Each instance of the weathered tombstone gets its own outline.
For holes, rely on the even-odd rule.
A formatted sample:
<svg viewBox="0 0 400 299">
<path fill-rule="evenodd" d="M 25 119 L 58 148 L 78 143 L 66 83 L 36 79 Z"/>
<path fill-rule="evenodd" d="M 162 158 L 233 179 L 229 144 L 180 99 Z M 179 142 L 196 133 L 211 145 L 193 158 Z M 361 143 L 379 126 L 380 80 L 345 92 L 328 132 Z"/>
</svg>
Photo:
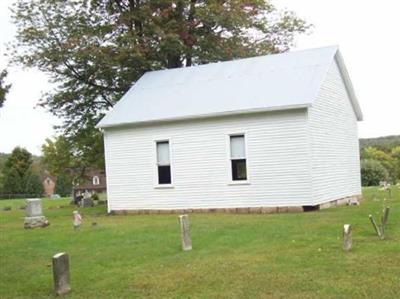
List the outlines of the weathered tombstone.
<svg viewBox="0 0 400 299">
<path fill-rule="evenodd" d="M 94 205 L 93 200 L 90 198 L 83 198 L 81 202 L 81 206 L 84 207 L 93 207 Z"/>
<path fill-rule="evenodd" d="M 387 223 L 389 215 L 390 207 L 385 206 L 383 211 L 383 215 L 381 220 L 383 228 L 384 227 L 385 227 Z"/>
<path fill-rule="evenodd" d="M 71 289 L 69 283 L 69 258 L 67 253 L 59 253 L 55 255 L 54 254 L 52 261 L 53 267 L 54 289 L 56 294 L 58 295 L 62 295 L 68 293 Z"/>
<path fill-rule="evenodd" d="M 348 251 L 352 248 L 352 234 L 351 225 L 349 224 L 345 224 L 343 228 L 343 250 Z"/>
<path fill-rule="evenodd" d="M 26 215 L 24 223 L 24 227 L 27 228 L 45 227 L 49 224 L 45 216 L 42 215 L 42 206 L 41 199 L 37 198 L 33 199 L 27 199 L 26 201 L 27 205 L 25 211 L 26 209 Z"/>
<path fill-rule="evenodd" d="M 384 233 L 381 229 L 376 223 L 372 215 L 369 215 L 369 218 L 375 230 L 375 231 L 380 239 L 384 239 Z"/>
<path fill-rule="evenodd" d="M 189 226 L 189 220 L 188 215 L 180 215 L 179 218 L 180 225 L 181 231 L 181 236 L 182 248 L 184 251 L 188 251 L 192 249 L 191 238 L 190 239 Z"/>
</svg>

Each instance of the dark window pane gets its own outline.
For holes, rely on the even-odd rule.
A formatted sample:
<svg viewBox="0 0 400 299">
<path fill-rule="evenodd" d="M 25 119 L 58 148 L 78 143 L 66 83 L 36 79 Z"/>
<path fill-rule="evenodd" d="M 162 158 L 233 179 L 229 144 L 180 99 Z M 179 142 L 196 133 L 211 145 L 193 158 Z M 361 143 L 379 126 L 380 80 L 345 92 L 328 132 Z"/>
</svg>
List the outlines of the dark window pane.
<svg viewBox="0 0 400 299">
<path fill-rule="evenodd" d="M 158 183 L 161 184 L 171 184 L 171 169 L 169 165 L 167 166 L 158 166 Z"/>
<path fill-rule="evenodd" d="M 232 164 L 232 179 L 233 181 L 240 180 L 245 180 L 247 179 L 246 160 L 247 159 L 240 159 L 236 160 L 231 160 Z"/>
</svg>

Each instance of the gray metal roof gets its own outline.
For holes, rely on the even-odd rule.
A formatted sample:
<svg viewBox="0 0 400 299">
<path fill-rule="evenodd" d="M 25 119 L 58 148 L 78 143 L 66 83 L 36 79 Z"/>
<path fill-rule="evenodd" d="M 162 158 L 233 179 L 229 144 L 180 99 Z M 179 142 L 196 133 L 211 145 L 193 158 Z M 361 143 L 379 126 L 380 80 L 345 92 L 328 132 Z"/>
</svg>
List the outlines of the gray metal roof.
<svg viewBox="0 0 400 299">
<path fill-rule="evenodd" d="M 260 111 L 291 109 L 310 106 L 318 95 L 319 90 L 326 75 L 335 58 L 338 63 L 356 114 L 358 119 L 363 118 L 342 58 L 336 46 L 328 47 L 263 56 L 183 68 L 148 72 L 139 79 L 104 118 L 100 121 L 97 127 L 102 128 L 131 124 L 175 120 Z"/>
</svg>

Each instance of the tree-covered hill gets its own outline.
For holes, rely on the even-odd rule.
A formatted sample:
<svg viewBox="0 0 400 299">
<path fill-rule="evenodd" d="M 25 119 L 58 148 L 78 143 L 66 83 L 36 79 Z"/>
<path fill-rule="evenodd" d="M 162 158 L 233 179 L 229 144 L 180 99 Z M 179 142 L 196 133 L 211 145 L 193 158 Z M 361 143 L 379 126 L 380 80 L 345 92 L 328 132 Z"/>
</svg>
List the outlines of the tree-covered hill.
<svg viewBox="0 0 400 299">
<path fill-rule="evenodd" d="M 360 139 L 360 150 L 361 166 L 362 184 L 365 186 L 377 185 L 381 182 L 386 181 L 392 183 L 400 182 L 400 135 L 395 135 L 391 136 L 388 136 L 373 138 Z"/>
<path fill-rule="evenodd" d="M 397 146 L 400 146 L 400 135 L 394 135 L 390 136 L 386 136 L 374 138 L 364 138 L 360 139 L 360 150 L 361 150 L 368 147 L 374 147 L 380 150 L 387 152 L 391 151 L 391 149 Z"/>
</svg>

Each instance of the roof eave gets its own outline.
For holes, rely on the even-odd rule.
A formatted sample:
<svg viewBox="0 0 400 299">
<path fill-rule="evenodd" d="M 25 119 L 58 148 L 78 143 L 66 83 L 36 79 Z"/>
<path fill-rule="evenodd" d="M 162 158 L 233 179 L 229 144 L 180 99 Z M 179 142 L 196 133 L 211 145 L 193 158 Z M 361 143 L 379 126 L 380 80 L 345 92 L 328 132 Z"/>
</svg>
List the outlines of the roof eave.
<svg viewBox="0 0 400 299">
<path fill-rule="evenodd" d="M 249 114 L 266 112 L 281 111 L 300 109 L 311 107 L 311 103 L 305 103 L 303 104 L 289 105 L 283 106 L 279 106 L 264 108 L 260 108 L 241 110 L 230 111 L 214 113 L 205 114 L 197 115 L 193 115 L 178 117 L 162 119 L 148 120 L 144 121 L 128 122 L 124 122 L 112 124 L 103 124 L 99 123 L 95 127 L 102 130 L 117 127 L 121 127 L 135 125 L 140 125 L 155 124 L 169 122 L 189 120 L 203 119 L 208 118 L 220 117 L 237 115 L 244 114 Z"/>
</svg>

